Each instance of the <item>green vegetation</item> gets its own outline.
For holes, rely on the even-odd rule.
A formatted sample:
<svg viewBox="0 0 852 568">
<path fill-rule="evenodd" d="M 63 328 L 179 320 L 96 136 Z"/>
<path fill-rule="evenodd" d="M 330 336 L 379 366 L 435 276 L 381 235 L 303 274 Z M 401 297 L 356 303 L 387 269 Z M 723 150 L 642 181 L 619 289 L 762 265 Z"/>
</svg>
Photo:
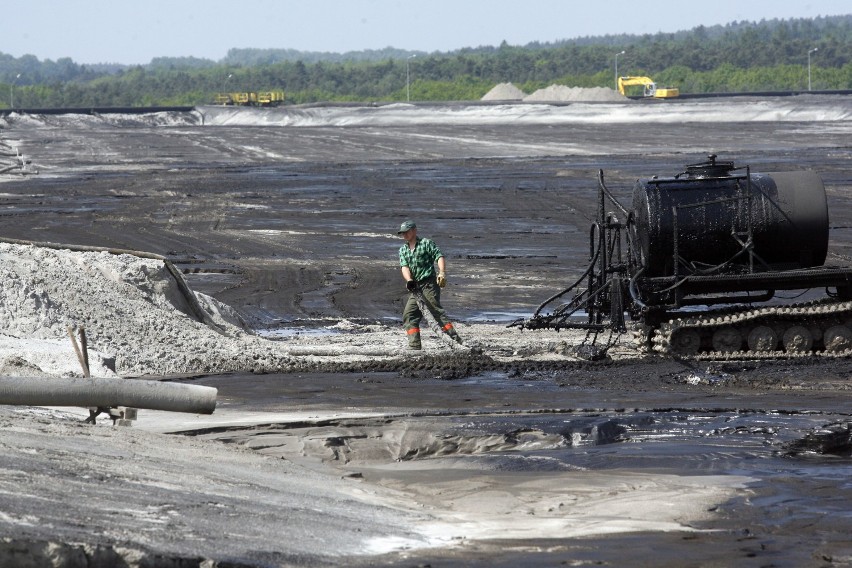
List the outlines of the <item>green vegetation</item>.
<svg viewBox="0 0 852 568">
<path fill-rule="evenodd" d="M 804 90 L 808 87 L 807 64 L 811 54 L 811 85 L 814 90 L 852 89 L 852 15 L 811 19 L 741 22 L 668 34 L 603 36 L 529 45 L 469 48 L 447 53 L 417 53 L 394 49 L 333 54 L 289 50 L 233 49 L 219 62 L 195 58 L 158 58 L 144 66 L 124 66 L 116 64 L 80 65 L 67 58 L 41 61 L 30 54 L 17 58 L 0 53 L 0 108 L 7 107 L 13 95 L 16 106 L 28 108 L 190 105 L 211 103 L 216 92 L 285 90 L 288 104 L 324 101 L 405 101 L 407 96 L 406 79 L 410 74 L 410 99 L 419 101 L 478 100 L 497 83 L 511 82 L 528 93 L 550 85 L 614 87 L 614 55 L 624 50 L 618 61 L 620 75 L 650 75 L 659 85 L 676 86 L 684 93 L 776 91 Z"/>
</svg>

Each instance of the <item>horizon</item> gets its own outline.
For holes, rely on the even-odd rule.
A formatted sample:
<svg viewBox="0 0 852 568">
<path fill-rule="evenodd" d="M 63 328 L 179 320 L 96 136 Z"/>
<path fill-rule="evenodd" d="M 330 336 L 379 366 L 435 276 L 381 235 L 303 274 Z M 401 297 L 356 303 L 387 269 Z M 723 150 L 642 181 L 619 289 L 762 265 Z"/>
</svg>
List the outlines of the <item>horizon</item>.
<svg viewBox="0 0 852 568">
<path fill-rule="evenodd" d="M 15 17 L 0 21 L 0 52 L 16 59 L 30 55 L 41 61 L 69 59 L 80 65 L 146 65 L 159 58 L 192 58 L 220 62 L 231 49 L 292 50 L 309 53 L 343 54 L 391 49 L 412 53 L 438 54 L 480 47 L 496 47 L 504 43 L 522 47 L 534 42 L 545 44 L 597 37 L 685 32 L 697 28 L 777 20 L 811 19 L 851 15 L 848 0 L 816 0 L 804 3 L 794 0 L 755 0 L 746 4 L 736 0 L 717 0 L 713 14 L 701 13 L 685 3 L 672 5 L 666 0 L 646 0 L 641 6 L 627 0 L 612 0 L 607 6 L 574 4 L 560 0 L 529 0 L 522 10 L 506 0 L 465 0 L 464 4 L 448 0 L 433 0 L 429 5 L 415 5 L 395 0 L 318 0 L 307 5 L 265 0 L 256 0 L 249 11 L 233 11 L 233 4 L 217 0 L 185 0 L 175 6 L 164 0 L 149 0 L 143 10 L 133 5 L 109 3 L 104 0 L 82 0 L 71 5 L 61 0 L 48 0 L 16 6 Z"/>
</svg>

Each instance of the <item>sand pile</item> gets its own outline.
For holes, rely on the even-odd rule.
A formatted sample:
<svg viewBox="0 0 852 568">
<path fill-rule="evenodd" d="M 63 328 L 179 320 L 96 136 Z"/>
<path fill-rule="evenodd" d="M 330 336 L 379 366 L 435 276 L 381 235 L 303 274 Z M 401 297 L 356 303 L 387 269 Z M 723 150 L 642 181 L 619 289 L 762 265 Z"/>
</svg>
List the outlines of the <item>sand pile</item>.
<svg viewBox="0 0 852 568">
<path fill-rule="evenodd" d="M 522 99 L 526 102 L 622 102 L 629 100 L 619 93 L 612 89 L 604 87 L 583 88 L 581 87 L 570 87 L 559 85 L 552 85 L 544 89 L 540 89 Z"/>
<path fill-rule="evenodd" d="M 621 102 L 630 100 L 611 88 L 601 87 L 586 88 L 580 87 L 570 87 L 559 85 L 552 85 L 528 95 L 511 83 L 507 82 L 498 84 L 482 97 L 481 101 L 513 101 L 536 102 Z"/>
<path fill-rule="evenodd" d="M 492 88 L 488 93 L 481 98 L 482 101 L 520 101 L 527 95 L 522 90 L 518 88 L 510 82 L 501 83 Z"/>
<path fill-rule="evenodd" d="M 273 370 L 286 366 L 290 359 L 280 344 L 248 334 L 238 325 L 239 319 L 232 310 L 206 295 L 195 293 L 197 299 L 217 327 L 202 323 L 193 316 L 188 303 L 162 261 L 100 252 L 75 252 L 0 242 L 0 321 L 4 322 L 0 341 L 0 367 L 6 375 L 31 376 L 82 376 L 82 370 L 68 334 L 68 328 L 85 328 L 92 376 L 159 374 L 237 370 Z"/>
</svg>

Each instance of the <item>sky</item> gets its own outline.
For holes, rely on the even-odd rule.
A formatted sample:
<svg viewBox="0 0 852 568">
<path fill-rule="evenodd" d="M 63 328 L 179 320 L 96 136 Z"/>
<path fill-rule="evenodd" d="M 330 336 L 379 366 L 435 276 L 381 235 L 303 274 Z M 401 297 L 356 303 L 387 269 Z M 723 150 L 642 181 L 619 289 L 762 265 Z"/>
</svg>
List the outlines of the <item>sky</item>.
<svg viewBox="0 0 852 568">
<path fill-rule="evenodd" d="M 405 50 L 432 52 L 499 44 L 522 45 L 535 41 L 550 42 L 587 36 L 671 32 L 734 22 L 852 14 L 850 0 L 543 0 L 182 0 L 43 0 L 13 3 L 0 20 L 0 52 L 17 57 L 28 54 L 42 60 L 69 57 L 78 63 L 146 64 L 156 57 L 196 57 L 220 61 L 230 48 L 286 48 L 307 51 L 341 52 L 392 47 Z"/>
</svg>

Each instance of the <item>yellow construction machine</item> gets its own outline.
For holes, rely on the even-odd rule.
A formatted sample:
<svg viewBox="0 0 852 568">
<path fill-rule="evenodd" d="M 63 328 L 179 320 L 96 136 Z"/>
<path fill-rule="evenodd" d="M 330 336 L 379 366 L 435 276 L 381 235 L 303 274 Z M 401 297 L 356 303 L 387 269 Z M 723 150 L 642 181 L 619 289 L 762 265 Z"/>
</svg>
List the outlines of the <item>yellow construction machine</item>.
<svg viewBox="0 0 852 568">
<path fill-rule="evenodd" d="M 276 106 L 284 102 L 284 93 L 280 91 L 271 91 L 269 92 L 249 92 L 217 93 L 214 99 L 215 104 L 222 105 L 253 106 Z"/>
<path fill-rule="evenodd" d="M 674 98 L 679 96 L 679 89 L 675 87 L 658 87 L 652 78 L 641 76 L 623 76 L 618 78 L 618 90 L 620 94 L 627 96 L 625 87 L 638 86 L 643 86 L 643 96 L 650 98 L 662 98 L 660 99 Z"/>
</svg>

